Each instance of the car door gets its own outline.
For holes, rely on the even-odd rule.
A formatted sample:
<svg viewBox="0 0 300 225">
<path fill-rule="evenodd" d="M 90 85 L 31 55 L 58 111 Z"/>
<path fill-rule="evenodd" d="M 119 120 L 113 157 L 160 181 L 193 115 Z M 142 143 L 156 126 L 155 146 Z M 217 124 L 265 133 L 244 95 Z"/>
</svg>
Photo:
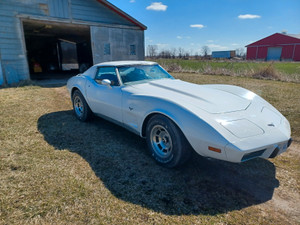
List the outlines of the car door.
<svg viewBox="0 0 300 225">
<path fill-rule="evenodd" d="M 90 108 L 95 113 L 113 120 L 122 123 L 122 91 L 120 85 L 119 80 L 117 76 L 116 69 L 115 67 L 98 67 L 97 71 L 94 79 L 87 83 L 87 92 L 86 92 Z M 100 82 L 105 79 L 109 79 L 112 85 L 105 85 Z"/>
</svg>

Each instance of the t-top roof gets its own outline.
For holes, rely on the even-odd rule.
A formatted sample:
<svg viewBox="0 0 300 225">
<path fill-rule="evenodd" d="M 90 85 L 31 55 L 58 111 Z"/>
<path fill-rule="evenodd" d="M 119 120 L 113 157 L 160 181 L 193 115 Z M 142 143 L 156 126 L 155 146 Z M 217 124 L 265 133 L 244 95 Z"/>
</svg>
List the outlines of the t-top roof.
<svg viewBox="0 0 300 225">
<path fill-rule="evenodd" d="M 153 65 L 157 64 L 156 62 L 146 61 L 112 61 L 108 62 L 103 62 L 95 65 L 93 65 L 97 67 L 98 66 L 123 66 L 140 65 Z"/>
<path fill-rule="evenodd" d="M 117 7 L 111 3 L 106 0 L 96 0 L 100 3 L 107 7 L 121 16 L 127 20 L 131 22 L 139 27 L 143 30 L 146 30 L 147 28 L 146 26 L 135 19 Z"/>
<path fill-rule="evenodd" d="M 82 74 L 82 75 L 92 77 L 90 78 L 94 78 L 94 77 L 99 66 L 111 66 L 115 67 L 124 66 L 128 66 L 145 65 L 154 65 L 158 64 L 156 62 L 146 61 L 112 61 L 108 62 L 105 62 L 97 64 L 91 67 Z"/>
</svg>

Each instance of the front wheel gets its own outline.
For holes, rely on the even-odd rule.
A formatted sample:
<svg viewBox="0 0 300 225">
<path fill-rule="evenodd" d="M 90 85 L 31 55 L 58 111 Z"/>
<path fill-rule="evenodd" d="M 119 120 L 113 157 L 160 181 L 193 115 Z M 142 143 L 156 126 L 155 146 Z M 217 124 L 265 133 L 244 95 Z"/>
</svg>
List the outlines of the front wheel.
<svg viewBox="0 0 300 225">
<path fill-rule="evenodd" d="M 188 142 L 181 131 L 173 121 L 164 116 L 160 115 L 154 115 L 149 121 L 147 125 L 146 132 L 146 138 L 148 147 L 154 159 L 161 165 L 171 168 L 179 166 L 185 163 L 189 158 L 191 152 L 191 148 Z"/>
<path fill-rule="evenodd" d="M 92 112 L 83 96 L 79 90 L 75 90 L 72 96 L 72 100 L 74 112 L 77 119 L 84 122 L 90 120 L 92 116 Z"/>
</svg>

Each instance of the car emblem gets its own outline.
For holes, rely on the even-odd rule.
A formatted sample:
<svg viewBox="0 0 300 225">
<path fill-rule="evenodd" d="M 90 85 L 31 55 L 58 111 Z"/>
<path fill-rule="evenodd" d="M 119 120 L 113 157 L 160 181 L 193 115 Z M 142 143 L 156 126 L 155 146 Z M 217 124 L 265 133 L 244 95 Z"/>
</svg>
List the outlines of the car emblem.
<svg viewBox="0 0 300 225">
<path fill-rule="evenodd" d="M 276 126 L 272 123 L 268 124 L 268 126 L 270 126 L 274 127 Z"/>
</svg>

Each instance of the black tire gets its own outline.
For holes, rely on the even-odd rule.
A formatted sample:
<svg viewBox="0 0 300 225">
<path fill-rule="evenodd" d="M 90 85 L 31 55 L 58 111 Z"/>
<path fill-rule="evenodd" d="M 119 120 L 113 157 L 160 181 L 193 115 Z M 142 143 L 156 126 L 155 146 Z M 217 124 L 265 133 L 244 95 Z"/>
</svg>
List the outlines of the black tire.
<svg viewBox="0 0 300 225">
<path fill-rule="evenodd" d="M 85 122 L 91 119 L 92 117 L 92 112 L 86 101 L 83 96 L 79 90 L 75 90 L 72 96 L 73 109 L 76 117 L 79 120 Z"/>
<path fill-rule="evenodd" d="M 165 167 L 172 168 L 177 167 L 184 164 L 189 158 L 191 153 L 191 147 L 190 145 L 181 131 L 173 121 L 162 115 L 156 115 L 149 119 L 146 129 L 146 138 L 147 144 L 152 156 L 157 162 L 159 164 Z"/>
</svg>

